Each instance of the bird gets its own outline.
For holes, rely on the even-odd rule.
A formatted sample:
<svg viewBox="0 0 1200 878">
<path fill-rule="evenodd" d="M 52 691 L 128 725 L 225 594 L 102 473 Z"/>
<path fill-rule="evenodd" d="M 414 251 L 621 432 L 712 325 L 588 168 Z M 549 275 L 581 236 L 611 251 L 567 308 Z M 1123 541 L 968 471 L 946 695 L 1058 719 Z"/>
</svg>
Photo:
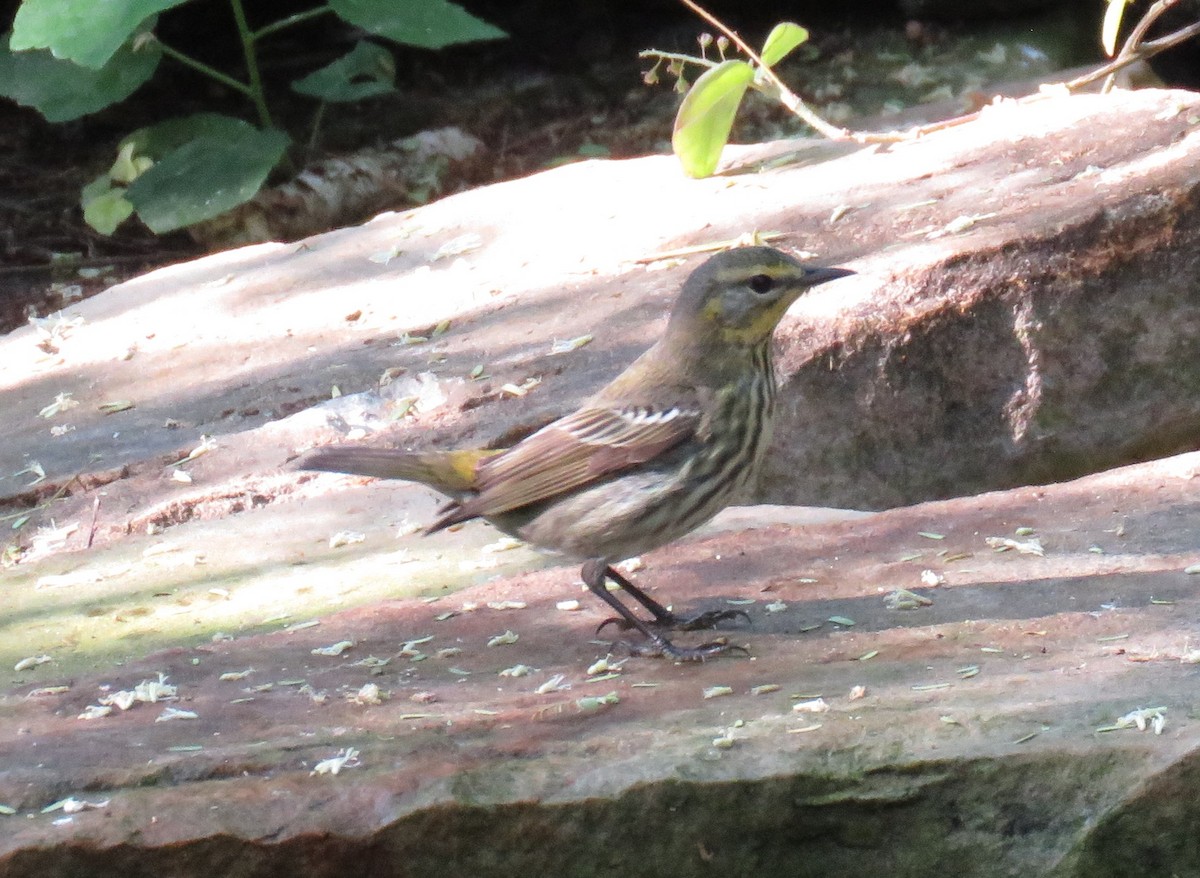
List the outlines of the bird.
<svg viewBox="0 0 1200 878">
<path fill-rule="evenodd" d="M 746 613 L 721 609 L 682 619 L 615 570 L 613 565 L 683 537 L 742 496 L 755 483 L 770 441 L 777 386 L 771 348 L 774 330 L 788 307 L 809 288 L 854 274 L 851 269 L 808 265 L 773 247 L 750 246 L 718 252 L 687 276 L 660 338 L 625 370 L 576 409 L 509 447 L 417 451 L 347 444 L 316 447 L 297 460 L 298 468 L 422 482 L 448 498 L 426 535 L 478 517 L 541 550 L 582 560 L 581 581 L 619 617 L 605 621 L 638 631 L 646 640 L 630 647 L 635 654 L 699 662 L 730 648 L 722 637 L 695 647 L 675 645 L 664 632 L 705 628 Z M 653 617 L 646 622 L 606 587 L 611 580 Z"/>
</svg>

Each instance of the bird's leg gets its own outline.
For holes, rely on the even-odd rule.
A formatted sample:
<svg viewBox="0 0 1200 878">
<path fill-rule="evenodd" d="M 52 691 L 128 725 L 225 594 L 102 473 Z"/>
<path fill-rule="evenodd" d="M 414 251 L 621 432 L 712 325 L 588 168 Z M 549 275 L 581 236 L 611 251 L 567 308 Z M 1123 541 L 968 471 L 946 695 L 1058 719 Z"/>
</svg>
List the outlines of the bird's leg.
<svg viewBox="0 0 1200 878">
<path fill-rule="evenodd" d="M 616 583 L 648 611 L 652 614 L 657 625 L 664 628 L 671 628 L 677 620 L 673 613 L 664 606 L 652 598 L 609 565 L 606 565 L 601 573 L 603 577 Z"/>
<path fill-rule="evenodd" d="M 690 617 L 680 617 L 653 599 L 610 566 L 606 566 L 603 575 L 616 583 L 647 610 L 653 615 L 655 625 L 663 629 L 691 631 L 696 630 L 711 629 L 720 621 L 741 617 L 750 622 L 750 615 L 742 610 L 728 609 L 706 611 Z M 608 619 L 601 625 L 612 623 L 621 625 L 627 619 Z"/>
<path fill-rule="evenodd" d="M 613 594 L 606 589 L 605 579 L 613 573 L 602 559 L 593 559 L 586 562 L 581 569 L 581 577 L 591 592 L 616 611 L 626 626 L 636 629 L 647 638 L 648 644 L 631 648 L 638 655 L 667 656 L 679 661 L 700 661 L 723 652 L 730 648 L 724 641 L 715 641 L 692 648 L 677 647 L 648 624 L 640 619 Z M 646 606 L 658 619 L 659 613 L 655 613 L 653 606 L 670 619 L 670 612 L 635 587 L 630 593 L 641 603 L 649 602 Z M 626 588 L 624 578 L 617 575 L 614 580 Z"/>
</svg>

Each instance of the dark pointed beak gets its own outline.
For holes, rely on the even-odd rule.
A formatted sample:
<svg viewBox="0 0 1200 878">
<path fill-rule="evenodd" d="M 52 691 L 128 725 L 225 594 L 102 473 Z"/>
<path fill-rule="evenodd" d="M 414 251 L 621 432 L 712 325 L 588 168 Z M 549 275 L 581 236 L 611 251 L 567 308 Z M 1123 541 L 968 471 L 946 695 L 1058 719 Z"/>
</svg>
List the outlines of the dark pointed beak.
<svg viewBox="0 0 1200 878">
<path fill-rule="evenodd" d="M 804 277 L 804 283 L 808 286 L 814 286 L 838 279 L 856 274 L 853 270 L 837 267 L 812 267 L 806 269 Z"/>
</svg>

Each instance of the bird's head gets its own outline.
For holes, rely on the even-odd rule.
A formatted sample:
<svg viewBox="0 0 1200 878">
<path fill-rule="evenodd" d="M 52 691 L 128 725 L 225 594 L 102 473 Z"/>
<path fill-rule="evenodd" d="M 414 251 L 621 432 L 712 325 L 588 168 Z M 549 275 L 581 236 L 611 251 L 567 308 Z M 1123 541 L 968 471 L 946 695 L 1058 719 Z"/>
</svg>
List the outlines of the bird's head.
<svg viewBox="0 0 1200 878">
<path fill-rule="evenodd" d="M 855 273 L 849 269 L 808 266 L 772 247 L 755 246 L 725 251 L 717 254 L 697 268 L 688 278 L 670 317 L 668 332 L 682 332 L 689 338 L 715 337 L 725 344 L 755 346 L 769 339 L 786 310 L 807 288 Z"/>
</svg>

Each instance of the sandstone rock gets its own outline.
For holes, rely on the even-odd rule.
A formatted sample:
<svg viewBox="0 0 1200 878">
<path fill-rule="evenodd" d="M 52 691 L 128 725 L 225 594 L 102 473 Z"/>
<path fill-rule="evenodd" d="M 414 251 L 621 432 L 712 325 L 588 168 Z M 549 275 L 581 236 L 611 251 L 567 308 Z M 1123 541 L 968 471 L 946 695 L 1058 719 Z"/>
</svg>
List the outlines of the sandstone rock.
<svg viewBox="0 0 1200 878">
<path fill-rule="evenodd" d="M 329 396 L 371 388 L 384 372 L 432 373 L 463 388 L 453 404 L 394 423 L 396 410 L 367 399 L 359 423 L 375 440 L 401 443 L 482 442 L 535 428 L 611 377 L 650 342 L 686 268 L 649 273 L 634 261 L 687 242 L 727 240 L 752 228 L 783 231 L 783 244 L 817 251 L 822 261 L 851 263 L 861 275 L 805 297 L 781 330 L 782 415 L 764 501 L 874 508 L 1074 475 L 1192 447 L 1200 415 L 1192 363 L 1197 362 L 1195 161 L 1200 98 L 1188 92 L 1145 92 L 1059 98 L 989 108 L 978 121 L 882 151 L 806 145 L 774 171 L 686 181 L 668 157 L 577 165 L 456 196 L 424 208 L 292 245 L 260 245 L 152 273 L 69 310 L 85 322 L 45 342 L 31 327 L 0 340 L 3 474 L 39 462 L 49 478 L 30 493 L 12 476 L 0 482 L 0 499 L 20 503 L 52 495 L 72 479 L 115 484 L 144 474 L 136 503 L 180 492 L 157 478 L 163 464 L 194 447 L 202 434 L 224 436 L 253 467 L 277 466 L 286 457 L 250 430 Z M 49 420 L 37 416 L 61 392 L 83 405 Z M 278 427 L 299 446 L 316 438 L 311 421 Z M 589 336 L 595 341 L 567 354 L 552 354 L 552 340 Z M 401 340 L 429 334 L 449 319 L 449 332 L 425 345 L 404 346 Z M 514 399 L 500 387 L 541 379 L 529 395 Z M 354 425 L 332 411 L 330 439 Z M 110 402 L 134 403 L 113 415 L 100 407 Z M 51 426 L 74 431 L 50 438 Z"/>
<path fill-rule="evenodd" d="M 1195 447 L 1199 428 L 1200 297 L 1196 285 L 1200 236 L 1195 156 L 1200 149 L 1198 99 L 1174 92 L 1152 117 L 1137 120 L 1118 110 L 1133 94 L 1110 104 L 1102 97 L 993 108 L 978 122 L 871 158 L 845 202 L 855 234 L 892 243 L 869 261 L 883 281 L 872 296 L 833 303 L 818 293 L 794 311 L 799 319 L 785 327 L 785 404 L 764 500 L 876 507 L 1064 478 Z M 883 181 L 912 178 L 923 169 L 931 175 L 907 197 Z M 1093 116 L 1085 107 L 1113 109 Z"/>
<path fill-rule="evenodd" d="M 556 610 L 576 572 L 569 567 L 501 579 L 431 602 L 410 598 L 325 615 L 317 626 L 280 627 L 166 650 L 116 666 L 64 675 L 57 661 L 22 670 L 0 698 L 0 803 L 15 809 L 0 837 L 0 875 L 9 876 L 411 875 L 606 874 L 665 876 L 768 874 L 1126 876 L 1147 868 L 1183 875 L 1200 870 L 1194 839 L 1200 724 L 1193 713 L 1200 666 L 1195 534 L 1200 524 L 1193 497 L 1200 456 L 1194 454 L 1058 485 L 934 503 L 843 521 L 772 524 L 691 540 L 647 557 L 637 581 L 691 609 L 742 600 L 754 624 L 725 632 L 754 656 L 686 666 L 612 655 L 616 676 L 587 672 L 608 647 L 588 641 L 602 610 Z M 91 721 L 77 718 L 98 697 L 162 675 L 178 700 L 140 704 Z M 389 504 L 388 491 L 361 488 L 342 525 L 370 530 Z M 909 611 L 888 608 L 885 595 L 898 587 L 926 600 Z M 310 510 L 291 503 L 285 524 L 295 531 L 311 531 Z M 246 573 L 232 588 L 238 601 L 271 585 Z M 237 525 L 247 539 L 263 539 L 266 516 L 258 513 Z M 309 582 L 354 579 L 350 566 L 336 576 L 309 562 Z M 68 799 L 95 807 L 71 813 L 41 810 Z M 485 645 L 505 629 L 519 635 L 510 645 Z M 196 717 L 158 722 L 171 706 Z"/>
<path fill-rule="evenodd" d="M 611 680 L 590 682 L 586 670 L 609 646 L 588 641 L 603 613 L 577 592 L 576 571 L 503 548 L 481 524 L 422 541 L 411 533 L 434 503 L 422 489 L 294 473 L 285 464 L 298 449 L 329 438 L 416 444 L 489 441 L 536 427 L 615 374 L 652 340 L 689 264 L 638 259 L 757 228 L 861 273 L 802 299 L 781 331 L 782 417 L 764 499 L 873 507 L 1049 480 L 1192 446 L 1197 424 L 1195 257 L 1198 95 L 1148 91 L 989 108 L 979 121 L 882 151 L 815 144 L 766 172 L 685 181 L 670 158 L 584 164 L 477 191 L 292 246 L 262 245 L 155 272 L 73 307 L 65 320 L 0 338 L 0 502 L 9 516 L 33 516 L 18 534 L 25 560 L 5 570 L 0 662 L 13 669 L 0 700 L 0 803 L 18 812 L 1 818 L 0 875 L 553 874 L 833 873 L 1115 876 L 1145 868 L 1194 873 L 1197 645 L 1194 454 L 1071 481 L 796 526 L 774 523 L 691 540 L 649 555 L 637 577 L 663 599 L 694 608 L 752 599 L 753 627 L 727 631 L 754 656 L 686 668 L 637 659 Z M 111 697 L 162 675 L 180 700 L 156 704 Z M 95 808 L 40 812 L 69 798 Z M 558 673 L 572 689 L 536 691 Z M 552 340 L 594 338 L 557 354 Z M 516 644 L 485 645 L 511 629 Z M 581 612 L 556 609 L 579 595 Z"/>
</svg>

